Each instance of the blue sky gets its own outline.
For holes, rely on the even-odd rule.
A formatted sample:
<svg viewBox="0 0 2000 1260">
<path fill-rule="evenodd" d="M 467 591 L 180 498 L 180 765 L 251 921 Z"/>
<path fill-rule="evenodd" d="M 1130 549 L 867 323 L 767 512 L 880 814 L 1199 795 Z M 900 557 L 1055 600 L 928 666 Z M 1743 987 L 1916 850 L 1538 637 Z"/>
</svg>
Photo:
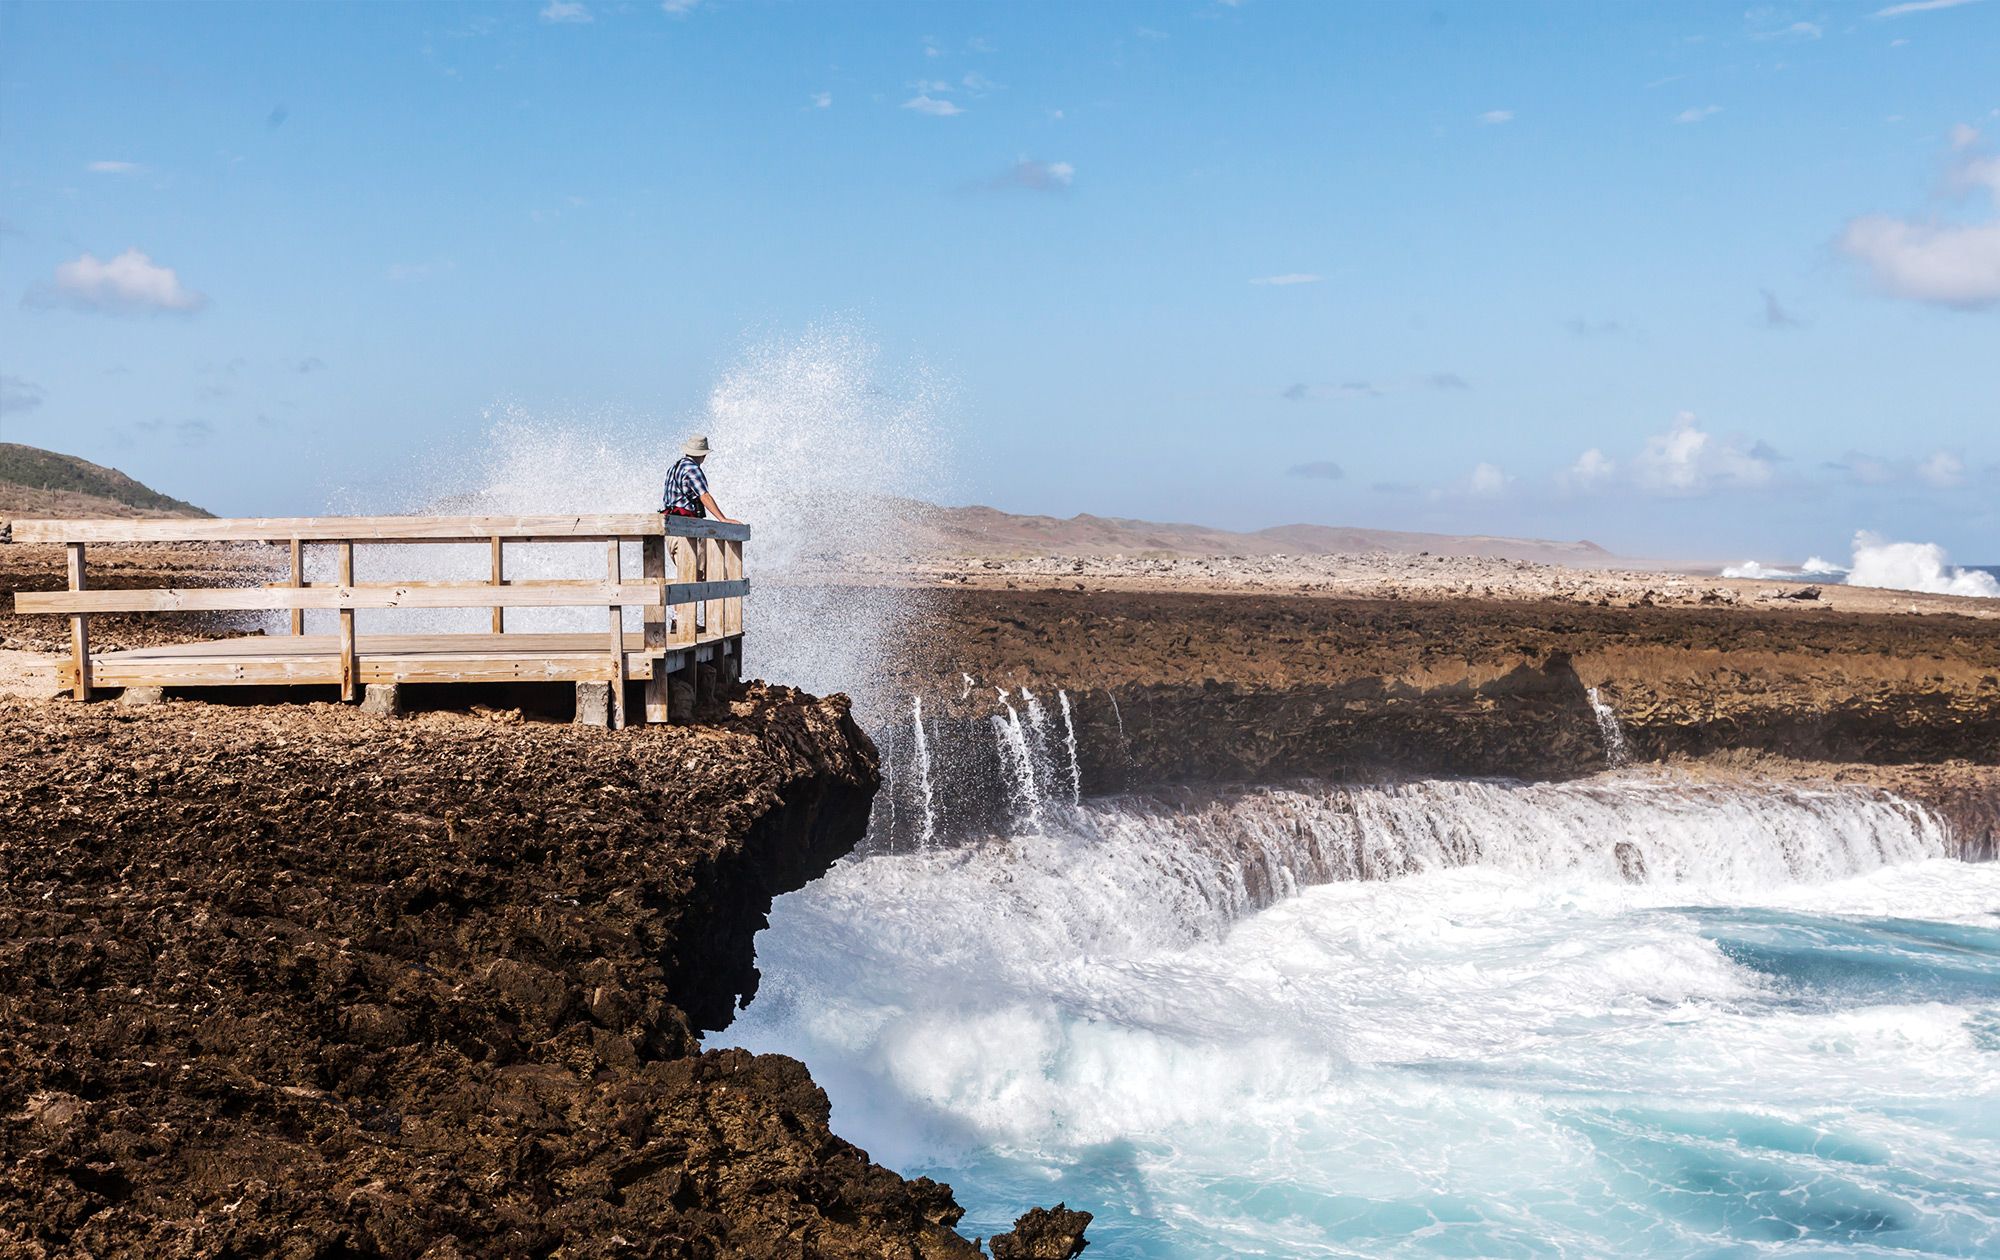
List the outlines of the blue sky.
<svg viewBox="0 0 2000 1260">
<path fill-rule="evenodd" d="M 1064 515 L 1081 511 L 1258 527 L 1292 521 L 1592 538 L 1627 552 L 1680 556 L 1838 557 L 1856 529 L 1945 545 L 1960 562 L 2000 562 L 2000 0 L 1857 5 L 1387 4 L 805 5 L 557 2 L 514 6 L 0 4 L 0 437 L 83 454 L 225 514 L 323 511 L 334 494 L 478 442 L 487 411 L 652 417 L 677 431 L 748 344 L 835 321 L 948 381 L 956 499 Z"/>
</svg>

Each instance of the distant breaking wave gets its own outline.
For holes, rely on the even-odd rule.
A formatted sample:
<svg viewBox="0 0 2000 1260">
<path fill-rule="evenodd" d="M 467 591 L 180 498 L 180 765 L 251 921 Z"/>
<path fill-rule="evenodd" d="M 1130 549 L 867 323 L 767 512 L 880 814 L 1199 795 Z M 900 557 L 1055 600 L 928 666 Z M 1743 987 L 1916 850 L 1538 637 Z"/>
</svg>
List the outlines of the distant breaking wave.
<svg viewBox="0 0 2000 1260">
<path fill-rule="evenodd" d="M 1752 560 L 1723 568 L 1721 577 L 1741 579 L 1840 582 L 1854 586 L 1903 590 L 1932 594 L 2000 598 L 2000 581 L 1991 570 L 1951 565 L 1944 549 L 1936 543 L 1892 542 L 1864 530 L 1854 537 L 1852 566 L 1842 566 L 1815 556 L 1796 568 L 1765 564 Z"/>
</svg>

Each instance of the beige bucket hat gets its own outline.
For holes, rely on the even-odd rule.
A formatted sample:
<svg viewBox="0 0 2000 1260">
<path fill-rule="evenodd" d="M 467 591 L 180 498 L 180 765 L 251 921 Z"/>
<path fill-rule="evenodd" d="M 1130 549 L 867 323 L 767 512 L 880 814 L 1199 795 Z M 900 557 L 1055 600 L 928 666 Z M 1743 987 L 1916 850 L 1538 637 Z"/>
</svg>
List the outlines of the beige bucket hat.
<svg viewBox="0 0 2000 1260">
<path fill-rule="evenodd" d="M 704 457 L 710 454 L 711 450 L 708 439 L 705 435 L 695 435 L 690 437 L 684 442 L 683 449 L 685 455 L 692 457 Z"/>
</svg>

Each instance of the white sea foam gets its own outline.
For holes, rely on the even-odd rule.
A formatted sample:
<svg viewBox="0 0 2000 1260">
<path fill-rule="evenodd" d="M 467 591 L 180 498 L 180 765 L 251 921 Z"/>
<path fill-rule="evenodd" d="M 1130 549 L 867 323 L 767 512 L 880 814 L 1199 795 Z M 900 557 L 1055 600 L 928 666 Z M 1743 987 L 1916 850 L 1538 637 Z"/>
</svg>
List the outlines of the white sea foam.
<svg viewBox="0 0 2000 1260">
<path fill-rule="evenodd" d="M 1397 1249 L 1458 1254 L 1712 1252 L 1785 1237 L 1818 1254 L 1859 1243 L 1976 1255 L 2000 1240 L 2000 973 L 1992 958 L 2000 869 L 1949 862 L 1935 820 L 1895 798 L 1850 789 L 1722 788 L 1628 773 L 1570 785 L 1433 784 L 1111 800 L 1051 812 L 1043 834 L 978 848 L 854 859 L 778 905 L 758 947 L 764 990 L 724 1040 L 803 1056 L 835 1100 L 835 1127 L 893 1166 L 951 1179 L 976 1231 L 992 1230 L 1025 1204 L 1062 1198 L 1097 1211 L 1100 1246 L 1130 1255 L 1354 1255 Z M 1646 874 L 1633 883 L 1615 851 L 1636 845 Z"/>
</svg>

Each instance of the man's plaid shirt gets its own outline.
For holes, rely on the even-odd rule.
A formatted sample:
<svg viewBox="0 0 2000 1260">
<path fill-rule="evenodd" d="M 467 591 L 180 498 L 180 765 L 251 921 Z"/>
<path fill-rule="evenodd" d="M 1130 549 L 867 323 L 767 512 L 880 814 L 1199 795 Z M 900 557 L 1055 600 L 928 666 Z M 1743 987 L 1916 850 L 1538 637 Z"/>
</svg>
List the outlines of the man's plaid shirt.
<svg viewBox="0 0 2000 1260">
<path fill-rule="evenodd" d="M 702 496 L 710 490 L 703 470 L 692 458 L 684 456 L 670 470 L 663 487 L 662 510 L 679 509 L 699 515 L 703 514 Z"/>
</svg>

